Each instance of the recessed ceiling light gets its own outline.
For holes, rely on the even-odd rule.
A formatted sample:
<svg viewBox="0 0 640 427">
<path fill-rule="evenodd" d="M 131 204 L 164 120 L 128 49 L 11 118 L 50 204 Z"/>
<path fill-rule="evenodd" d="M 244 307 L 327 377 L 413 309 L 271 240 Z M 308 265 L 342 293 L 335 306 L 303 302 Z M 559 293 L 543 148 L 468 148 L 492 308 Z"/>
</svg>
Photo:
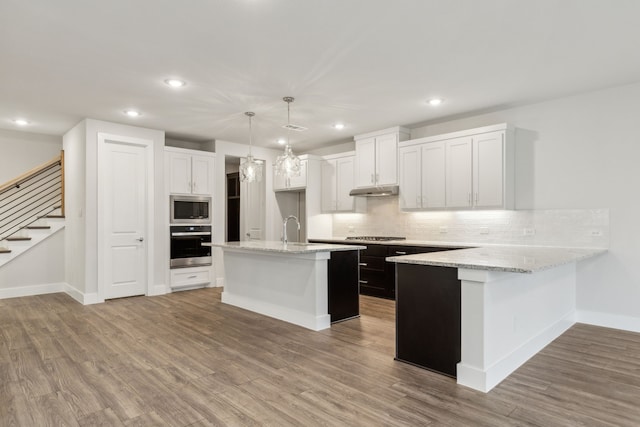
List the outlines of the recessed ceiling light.
<svg viewBox="0 0 640 427">
<path fill-rule="evenodd" d="M 23 126 L 29 125 L 30 123 L 29 121 L 25 119 L 20 118 L 18 119 L 14 119 L 13 121 L 16 125 Z"/>
<path fill-rule="evenodd" d="M 176 79 L 166 79 L 165 82 L 168 86 L 175 88 L 179 88 L 185 86 L 186 84 L 186 82 L 182 80 Z"/>
<path fill-rule="evenodd" d="M 433 106 L 437 106 L 441 104 L 442 104 L 443 100 L 442 98 L 433 98 L 428 101 L 429 105 Z"/>
<path fill-rule="evenodd" d="M 137 117 L 141 116 L 141 113 L 139 111 L 135 110 L 128 109 L 130 110 L 125 110 L 124 112 L 127 116 L 132 117 Z"/>
<path fill-rule="evenodd" d="M 277 143 L 280 145 L 284 145 L 286 144 L 286 140 L 283 138 L 281 138 L 277 140 Z"/>
<path fill-rule="evenodd" d="M 337 130 L 341 130 L 344 129 L 345 125 L 342 123 L 337 123 L 332 126 Z"/>
</svg>

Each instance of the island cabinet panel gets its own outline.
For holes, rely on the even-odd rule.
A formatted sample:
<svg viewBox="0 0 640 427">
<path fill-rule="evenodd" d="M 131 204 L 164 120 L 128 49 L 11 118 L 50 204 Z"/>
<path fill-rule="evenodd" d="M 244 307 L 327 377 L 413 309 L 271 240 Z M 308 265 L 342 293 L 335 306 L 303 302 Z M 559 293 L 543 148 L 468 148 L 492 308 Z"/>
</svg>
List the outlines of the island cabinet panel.
<svg viewBox="0 0 640 427">
<path fill-rule="evenodd" d="M 461 284 L 457 277 L 457 268 L 442 267 L 408 264 L 396 264 L 396 359 L 450 376 L 456 377 L 456 365 L 461 359 Z"/>
<path fill-rule="evenodd" d="M 359 316 L 359 251 L 354 250 L 352 251 L 340 251 L 332 252 L 328 264 L 328 311 L 330 315 L 330 319 L 332 323 L 353 318 Z"/>
</svg>

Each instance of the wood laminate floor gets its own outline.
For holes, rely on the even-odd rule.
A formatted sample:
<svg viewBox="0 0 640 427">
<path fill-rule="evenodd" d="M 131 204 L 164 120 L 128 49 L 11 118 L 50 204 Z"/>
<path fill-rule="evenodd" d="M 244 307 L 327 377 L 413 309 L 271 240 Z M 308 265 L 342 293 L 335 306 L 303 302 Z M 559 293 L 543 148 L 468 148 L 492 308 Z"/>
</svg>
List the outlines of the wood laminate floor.
<svg viewBox="0 0 640 427">
<path fill-rule="evenodd" d="M 333 325 L 330 330 L 315 332 L 219 303 L 221 290 L 215 288 L 169 294 L 164 296 L 122 299 L 91 306 L 81 306 L 64 293 L 0 300 L 0 425 L 37 426 L 154 426 L 268 425 L 277 426 L 584 426 L 640 426 L 640 335 L 584 325 L 576 325 L 487 394 L 456 385 L 455 380 L 393 360 L 394 352 L 394 302 L 362 297 L 362 317 Z"/>
</svg>

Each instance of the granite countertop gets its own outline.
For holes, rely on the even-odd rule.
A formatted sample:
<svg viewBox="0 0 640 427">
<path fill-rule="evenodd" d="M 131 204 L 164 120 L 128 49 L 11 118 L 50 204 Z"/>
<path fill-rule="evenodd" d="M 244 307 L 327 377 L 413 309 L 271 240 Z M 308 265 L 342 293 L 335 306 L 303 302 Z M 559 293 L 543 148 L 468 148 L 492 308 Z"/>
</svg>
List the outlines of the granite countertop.
<svg viewBox="0 0 640 427">
<path fill-rule="evenodd" d="M 391 262 L 449 267 L 511 272 L 524 273 L 532 273 L 588 258 L 608 251 L 603 248 L 586 248 L 552 247 L 460 242 L 411 240 L 371 241 L 361 240 L 347 240 L 343 237 L 311 239 L 316 241 L 344 243 L 349 242 L 357 244 L 381 245 L 421 246 L 428 247 L 457 248 L 452 250 L 389 257 L 385 259 Z"/>
<path fill-rule="evenodd" d="M 316 243 L 303 243 L 291 242 L 285 245 L 282 241 L 243 241 L 239 242 L 203 243 L 203 246 L 219 247 L 225 249 L 234 249 L 261 252 L 271 252 L 295 254 L 302 254 L 322 252 L 343 251 L 357 250 L 366 249 L 366 246 Z"/>
<path fill-rule="evenodd" d="M 491 246 L 400 256 L 389 257 L 385 259 L 391 262 L 413 264 L 474 269 L 522 273 L 533 273 L 595 256 L 606 251 L 606 249 L 595 248 L 591 249 L 581 248 L 570 248 L 523 246 L 504 246 L 495 245 Z"/>
</svg>

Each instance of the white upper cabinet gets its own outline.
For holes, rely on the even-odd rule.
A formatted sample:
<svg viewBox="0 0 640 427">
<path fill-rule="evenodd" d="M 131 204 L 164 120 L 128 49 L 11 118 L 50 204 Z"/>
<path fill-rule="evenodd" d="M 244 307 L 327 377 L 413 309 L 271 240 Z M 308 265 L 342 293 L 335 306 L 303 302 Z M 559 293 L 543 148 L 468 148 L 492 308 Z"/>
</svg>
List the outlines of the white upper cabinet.
<svg viewBox="0 0 640 427">
<path fill-rule="evenodd" d="M 398 142 L 407 140 L 409 136 L 409 130 L 400 127 L 396 127 L 353 137 L 356 145 L 355 166 L 356 175 L 355 183 L 355 187 L 359 188 L 375 186 L 390 185 L 396 185 L 398 182 Z"/>
<path fill-rule="evenodd" d="M 400 180 L 400 191 L 399 200 L 401 209 L 413 209 L 444 208 L 446 199 L 445 190 L 445 144 L 441 141 L 427 144 L 412 145 L 399 148 Z"/>
<path fill-rule="evenodd" d="M 504 160 L 505 152 L 505 133 L 501 131 L 488 133 L 473 137 L 473 178 L 474 206 L 485 208 L 502 207 L 504 203 L 504 190 L 505 164 Z"/>
<path fill-rule="evenodd" d="M 195 150 L 187 150 L 171 147 L 165 147 L 165 155 L 168 178 L 169 193 L 174 194 L 212 195 L 213 191 L 213 175 L 215 154 L 211 153 L 204 153 L 200 154 Z"/>
<path fill-rule="evenodd" d="M 506 124 L 498 125 L 413 140 L 400 145 L 400 208 L 405 209 L 514 209 L 514 148 L 513 131 Z"/>
<path fill-rule="evenodd" d="M 455 208 L 463 208 L 472 206 L 472 141 L 471 137 L 460 137 L 446 142 L 446 207 Z"/>
<path fill-rule="evenodd" d="M 307 162 L 306 155 L 300 156 L 301 160 L 300 167 L 300 175 L 296 177 L 286 178 L 283 176 L 276 174 L 275 166 L 273 169 L 273 191 L 297 191 L 305 189 L 307 186 Z"/>
<path fill-rule="evenodd" d="M 446 185 L 445 144 L 442 142 L 436 142 L 422 146 L 421 157 L 422 176 L 421 183 L 421 198 L 422 208 L 441 208 L 446 207 Z"/>
<path fill-rule="evenodd" d="M 327 156 L 322 160 L 321 174 L 322 178 L 321 193 L 321 207 L 323 212 L 352 212 L 356 211 L 356 205 L 360 206 L 364 201 L 357 201 L 355 197 L 349 195 L 349 192 L 354 188 L 355 176 L 355 156 L 352 152 L 335 155 Z"/>
</svg>

